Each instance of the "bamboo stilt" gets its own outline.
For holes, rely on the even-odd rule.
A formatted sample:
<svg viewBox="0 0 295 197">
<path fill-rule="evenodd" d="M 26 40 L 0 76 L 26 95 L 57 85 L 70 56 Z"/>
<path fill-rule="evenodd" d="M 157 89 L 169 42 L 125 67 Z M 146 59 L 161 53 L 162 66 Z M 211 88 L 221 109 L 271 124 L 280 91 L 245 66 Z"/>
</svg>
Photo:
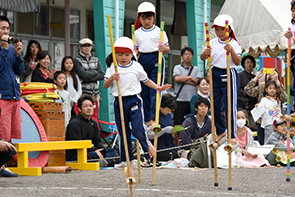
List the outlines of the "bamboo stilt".
<svg viewBox="0 0 295 197">
<path fill-rule="evenodd" d="M 140 155 L 140 147 L 138 139 L 136 140 L 137 154 L 137 159 L 138 175 L 138 183 L 140 184 L 142 183 L 141 174 Z M 134 25 L 131 25 L 132 39 L 132 40 L 134 44 L 134 51 L 136 51 L 135 42 L 135 34 Z"/>
<path fill-rule="evenodd" d="M 159 117 L 160 95 L 160 91 L 157 91 L 156 100 L 156 109 L 155 122 L 155 126 L 153 127 L 154 135 L 154 146 L 156 150 L 157 150 L 158 136 L 158 132 L 162 131 L 159 125 Z M 157 85 L 159 86 L 161 85 L 161 81 L 162 63 L 162 51 L 159 51 L 158 62 L 158 68 Z M 153 162 L 152 181 L 152 185 L 155 185 L 155 178 L 156 168 L 157 152 L 156 152 L 154 156 L 153 157 Z M 163 35 L 164 27 L 164 23 L 162 20 L 160 28 L 160 40 L 159 44 L 163 44 Z"/>
<path fill-rule="evenodd" d="M 290 82 L 290 78 L 291 70 L 290 72 L 291 50 L 291 38 L 289 38 L 288 41 L 288 55 L 287 72 L 287 114 L 290 115 Z M 286 181 L 289 182 L 290 182 L 290 121 L 287 121 L 287 176 Z M 288 28 L 289 31 L 291 31 L 291 28 Z"/>
<path fill-rule="evenodd" d="M 209 55 L 208 58 L 209 75 L 210 89 L 210 93 L 211 111 L 211 125 L 212 139 L 214 144 L 216 139 L 215 130 L 215 125 L 214 108 L 214 104 L 213 89 L 213 85 L 212 70 L 211 59 L 211 55 Z M 217 162 L 216 149 L 217 148 L 213 149 L 213 154 L 214 172 L 214 186 L 218 186 L 218 181 Z M 206 33 L 206 38 L 207 48 L 210 48 L 210 41 L 208 24 L 206 21 L 205 25 Z"/>
<path fill-rule="evenodd" d="M 116 81 L 118 91 L 119 105 L 120 109 L 120 113 L 122 129 L 124 145 L 126 159 L 128 172 L 130 173 L 130 162 L 128 148 L 126 133 L 124 116 L 123 107 L 122 96 L 120 86 L 120 82 L 118 81 Z M 113 61 L 115 70 L 115 73 L 118 73 L 117 63 L 116 58 L 114 44 L 112 29 L 110 15 L 107 15 L 109 32 L 110 36 L 110 40 L 111 44 Z M 132 179 L 128 179 L 129 181 L 129 186 L 127 182 L 127 186 L 129 187 L 131 196 L 133 197 L 134 196 L 133 192 L 133 188 L 134 184 Z"/>
<path fill-rule="evenodd" d="M 231 142 L 231 105 L 231 89 L 230 64 L 230 58 L 229 51 L 226 51 L 227 63 L 227 90 L 228 108 L 228 122 L 227 120 L 228 128 L 228 144 L 232 143 Z M 232 169 L 231 165 L 232 161 L 231 152 L 229 152 L 229 161 L 228 165 L 229 171 L 229 185 L 228 190 L 232 190 Z M 229 44 L 229 28 L 228 21 L 226 21 L 226 44 Z"/>
</svg>

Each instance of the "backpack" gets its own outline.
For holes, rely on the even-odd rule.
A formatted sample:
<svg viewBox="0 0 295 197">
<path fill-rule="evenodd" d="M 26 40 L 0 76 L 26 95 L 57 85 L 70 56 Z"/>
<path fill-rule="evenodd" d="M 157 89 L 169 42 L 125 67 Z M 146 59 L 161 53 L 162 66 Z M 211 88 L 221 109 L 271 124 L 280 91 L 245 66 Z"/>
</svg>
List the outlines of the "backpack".
<svg viewBox="0 0 295 197">
<path fill-rule="evenodd" d="M 205 137 L 201 137 L 195 140 L 195 144 L 191 147 L 189 152 L 187 158 L 189 161 L 188 167 L 192 167 L 207 168 L 209 167 L 208 161 L 207 142 L 204 138 Z M 214 151 L 210 150 L 211 154 L 211 161 L 213 161 L 213 152 Z M 212 166 L 213 168 L 213 164 L 212 162 Z"/>
</svg>

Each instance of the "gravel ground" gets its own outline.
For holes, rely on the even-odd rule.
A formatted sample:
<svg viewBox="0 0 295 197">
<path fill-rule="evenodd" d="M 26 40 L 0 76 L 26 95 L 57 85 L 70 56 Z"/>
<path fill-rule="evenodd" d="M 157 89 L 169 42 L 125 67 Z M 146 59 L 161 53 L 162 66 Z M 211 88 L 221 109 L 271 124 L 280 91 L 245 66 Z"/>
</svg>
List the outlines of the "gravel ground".
<svg viewBox="0 0 295 197">
<path fill-rule="evenodd" d="M 265 196 L 269 197 L 276 196 L 294 196 L 294 184 L 295 178 L 292 180 L 295 175 L 294 171 L 291 167 L 291 182 L 286 182 L 286 168 L 280 168 L 273 167 L 269 168 L 250 169 L 242 168 L 236 168 L 232 169 L 232 191 L 228 191 L 228 170 L 222 169 L 218 169 L 218 178 L 219 186 L 214 188 L 214 173 L 213 169 L 199 170 L 167 169 L 157 169 L 156 174 L 156 184 L 152 186 L 152 168 L 146 168 L 142 169 L 142 184 L 138 184 L 134 189 L 134 196 L 157 196 L 161 197 L 166 196 L 222 196 Z M 45 173 L 41 176 L 22 176 L 15 178 L 10 178 L 0 177 L 0 196 L 26 196 L 30 197 L 35 196 L 93 196 L 130 196 L 130 192 L 125 183 L 123 176 L 123 170 L 102 170 L 100 171 L 75 171 L 68 173 Z M 137 171 L 135 175 L 137 180 Z"/>
</svg>

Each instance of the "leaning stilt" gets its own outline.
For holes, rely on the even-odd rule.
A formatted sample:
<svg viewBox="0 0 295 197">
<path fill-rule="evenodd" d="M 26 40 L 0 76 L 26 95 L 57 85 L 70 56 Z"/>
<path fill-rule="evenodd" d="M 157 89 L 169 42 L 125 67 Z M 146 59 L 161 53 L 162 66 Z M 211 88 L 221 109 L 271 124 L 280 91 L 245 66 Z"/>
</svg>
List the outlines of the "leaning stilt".
<svg viewBox="0 0 295 197">
<path fill-rule="evenodd" d="M 213 149 L 213 156 L 214 174 L 214 186 L 218 186 L 218 178 L 217 165 L 217 161 L 216 150 L 218 147 L 215 142 L 216 138 L 215 131 L 215 125 L 214 108 L 214 104 L 213 91 L 213 87 L 212 70 L 211 59 L 211 55 L 209 55 L 208 58 L 209 75 L 210 91 L 211 112 L 211 126 L 212 140 L 213 142 L 211 146 L 210 144 L 210 149 Z M 207 48 L 210 48 L 210 41 L 208 24 L 206 21 L 205 25 L 206 33 L 206 38 Z"/>
<path fill-rule="evenodd" d="M 116 81 L 117 85 L 119 102 L 120 111 L 120 115 L 122 128 L 123 137 L 125 153 L 126 157 L 127 165 L 128 172 L 130 173 L 130 164 L 128 148 L 127 141 L 126 133 L 124 116 L 123 109 L 122 95 L 121 92 L 120 85 L 119 81 Z M 113 36 L 112 30 L 111 23 L 110 15 L 107 15 L 109 32 L 111 45 L 112 50 L 112 54 L 115 71 L 117 74 L 118 72 L 117 63 L 116 58 L 114 45 Z M 132 180 L 135 180 L 131 177 L 127 177 L 127 181 L 126 183 L 130 190 L 130 193 L 132 197 L 134 196 L 133 191 L 133 187 L 135 187 L 136 183 Z"/>
<path fill-rule="evenodd" d="M 157 149 L 158 134 L 161 130 L 161 128 L 159 125 L 159 116 L 160 98 L 160 91 L 157 91 L 156 98 L 156 107 L 155 122 L 155 126 L 153 127 L 154 135 L 154 145 L 156 151 Z M 162 51 L 159 51 L 158 62 L 158 68 L 157 85 L 160 86 L 161 86 L 161 82 L 162 66 Z M 153 157 L 153 161 L 152 180 L 152 185 L 155 185 L 155 177 L 156 169 L 157 151 Z M 163 44 L 163 36 L 164 26 L 164 22 L 161 22 L 160 31 L 160 40 L 159 44 Z"/>
</svg>

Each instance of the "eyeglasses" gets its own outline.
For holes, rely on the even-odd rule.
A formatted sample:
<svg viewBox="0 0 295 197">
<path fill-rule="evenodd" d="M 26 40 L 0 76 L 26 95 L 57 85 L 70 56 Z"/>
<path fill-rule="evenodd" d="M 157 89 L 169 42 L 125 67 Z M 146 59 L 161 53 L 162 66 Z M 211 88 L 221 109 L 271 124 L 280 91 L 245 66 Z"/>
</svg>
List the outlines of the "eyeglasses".
<svg viewBox="0 0 295 197">
<path fill-rule="evenodd" d="M 86 44 L 82 45 L 82 47 L 89 47 L 93 46 L 89 44 Z"/>
</svg>

